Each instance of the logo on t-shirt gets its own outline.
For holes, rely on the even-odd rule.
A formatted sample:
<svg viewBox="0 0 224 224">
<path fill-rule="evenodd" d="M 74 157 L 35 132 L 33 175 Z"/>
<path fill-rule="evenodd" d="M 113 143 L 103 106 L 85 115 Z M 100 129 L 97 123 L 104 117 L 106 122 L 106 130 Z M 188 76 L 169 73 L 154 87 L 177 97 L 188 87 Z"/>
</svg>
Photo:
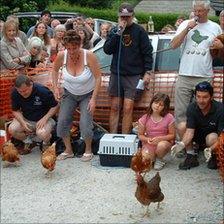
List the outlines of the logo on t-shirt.
<svg viewBox="0 0 224 224">
<path fill-rule="evenodd" d="M 130 34 L 124 34 L 123 36 L 123 40 L 122 41 L 125 47 L 127 47 L 131 45 L 132 44 L 132 40 Z"/>
<path fill-rule="evenodd" d="M 192 40 L 199 45 L 201 42 L 208 39 L 208 36 L 203 36 L 199 34 L 201 33 L 197 30 L 192 31 L 195 33 L 191 36 L 191 38 Z"/>
<path fill-rule="evenodd" d="M 39 105 L 37 106 L 42 105 L 42 101 L 41 103 L 40 98 L 39 96 L 35 96 L 34 105 L 36 105 L 34 106 Z"/>
</svg>

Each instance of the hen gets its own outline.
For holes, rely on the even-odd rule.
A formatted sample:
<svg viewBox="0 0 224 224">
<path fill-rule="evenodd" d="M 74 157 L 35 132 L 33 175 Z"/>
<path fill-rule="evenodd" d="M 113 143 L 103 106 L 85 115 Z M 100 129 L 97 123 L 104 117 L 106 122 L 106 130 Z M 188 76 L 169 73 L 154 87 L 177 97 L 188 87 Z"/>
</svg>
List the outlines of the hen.
<svg viewBox="0 0 224 224">
<path fill-rule="evenodd" d="M 140 148 L 132 158 L 131 163 L 131 168 L 134 172 L 135 171 L 137 177 L 143 173 L 145 174 L 143 175 L 144 177 L 146 173 L 151 170 L 152 164 L 152 162 L 149 156 L 146 155 L 148 154 L 143 154 L 141 149 Z"/>
<path fill-rule="evenodd" d="M 210 49 L 210 52 L 213 58 L 222 58 L 220 59 L 224 60 L 224 49 Z M 224 34 L 221 34 L 217 36 L 217 40 L 218 38 L 222 43 L 223 45 L 224 43 Z"/>
<path fill-rule="evenodd" d="M 15 165 L 19 165 L 20 159 L 19 154 L 13 143 L 10 142 L 12 141 L 7 141 L 9 142 L 4 143 L 2 147 L 2 151 L 1 153 L 2 157 L 2 161 L 5 161 L 4 167 L 8 166 L 11 163 L 15 163 Z"/>
<path fill-rule="evenodd" d="M 41 162 L 44 168 L 46 168 L 48 170 L 46 174 L 47 175 L 52 171 L 55 169 L 56 159 L 56 153 L 55 146 L 56 148 L 56 143 L 54 143 L 46 149 L 42 154 L 41 158 Z"/>
<path fill-rule="evenodd" d="M 217 156 L 219 170 L 222 178 L 223 183 L 224 181 L 224 133 L 223 131 L 220 135 L 216 144 L 215 152 Z"/>
<path fill-rule="evenodd" d="M 164 199 L 164 195 L 161 191 L 161 189 L 159 185 L 161 180 L 161 178 L 159 174 L 159 172 L 157 172 L 155 176 L 147 183 L 141 175 L 138 176 L 137 181 L 137 188 L 135 194 L 135 196 L 137 199 L 142 205 L 147 206 L 147 209 L 145 214 L 143 215 L 149 215 L 148 208 L 150 204 L 150 203 L 155 202 L 153 203 L 158 202 L 157 209 L 159 209 L 159 203 Z"/>
</svg>

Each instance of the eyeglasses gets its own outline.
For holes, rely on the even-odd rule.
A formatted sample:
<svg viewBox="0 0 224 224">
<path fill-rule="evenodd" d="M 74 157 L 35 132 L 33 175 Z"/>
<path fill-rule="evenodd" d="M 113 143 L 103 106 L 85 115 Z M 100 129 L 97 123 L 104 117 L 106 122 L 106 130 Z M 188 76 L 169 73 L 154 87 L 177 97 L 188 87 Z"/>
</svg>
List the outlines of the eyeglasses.
<svg viewBox="0 0 224 224">
<path fill-rule="evenodd" d="M 213 88 L 209 82 L 200 82 L 202 83 L 198 83 L 195 88 L 196 91 L 210 91 L 212 88 L 213 90 Z"/>
</svg>

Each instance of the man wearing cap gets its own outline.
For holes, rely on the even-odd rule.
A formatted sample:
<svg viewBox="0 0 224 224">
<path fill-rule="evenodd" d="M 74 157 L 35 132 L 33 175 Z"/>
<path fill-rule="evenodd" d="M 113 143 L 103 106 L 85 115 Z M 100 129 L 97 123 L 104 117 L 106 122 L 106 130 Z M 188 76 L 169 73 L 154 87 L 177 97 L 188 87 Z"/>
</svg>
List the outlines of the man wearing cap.
<svg viewBox="0 0 224 224">
<path fill-rule="evenodd" d="M 109 124 L 111 133 L 118 133 L 119 113 L 123 99 L 122 133 L 130 133 L 132 122 L 132 117 L 136 87 L 141 77 L 146 85 L 148 82 L 149 84 L 153 60 L 152 55 L 152 48 L 146 31 L 139 25 L 133 22 L 134 14 L 134 10 L 133 6 L 127 3 L 123 3 L 119 8 L 118 19 L 118 27 L 112 28 L 104 45 L 104 50 L 106 54 L 113 55 L 111 66 L 111 73 L 109 85 L 109 94 L 111 97 L 111 106 Z"/>
<path fill-rule="evenodd" d="M 45 10 L 43 11 L 42 11 L 40 20 L 38 21 L 40 21 L 47 25 L 47 33 L 50 38 L 54 37 L 53 36 L 53 29 L 49 26 L 51 22 L 51 12 L 49 10 Z M 33 27 L 30 27 L 27 33 L 27 36 L 28 38 L 32 35 L 35 28 L 35 26 L 31 26 Z"/>
<path fill-rule="evenodd" d="M 172 49 L 178 48 L 182 43 L 182 53 L 180 63 L 179 73 L 177 81 L 175 87 L 175 115 L 177 131 L 181 140 L 186 129 L 186 111 L 187 107 L 192 99 L 194 89 L 197 83 L 204 81 L 211 81 L 213 75 L 212 62 L 212 57 L 210 53 L 210 48 L 220 48 L 220 41 L 216 40 L 216 36 L 221 35 L 221 30 L 220 26 L 216 23 L 208 19 L 208 15 L 210 7 L 210 2 L 207 0 L 193 0 L 193 6 L 194 18 L 190 20 L 186 20 L 182 22 L 178 28 L 174 38 L 171 42 Z"/>
<path fill-rule="evenodd" d="M 175 156 L 178 152 L 185 148 L 186 148 L 187 154 L 186 158 L 183 162 L 179 164 L 179 169 L 184 170 L 199 166 L 197 155 L 193 148 L 192 141 L 196 142 L 199 146 L 199 149 L 205 149 L 205 156 L 207 157 L 207 154 L 212 153 L 207 159 L 209 163 L 207 165 L 209 169 L 217 169 L 216 158 L 215 154 L 211 152 L 215 149 L 218 136 L 224 129 L 224 105 L 220 102 L 213 100 L 213 88 L 209 82 L 204 81 L 197 84 L 195 88 L 195 97 L 196 101 L 190 104 L 187 109 L 187 128 L 185 133 L 184 133 L 182 141 L 174 145 L 171 149 L 171 155 Z"/>
</svg>

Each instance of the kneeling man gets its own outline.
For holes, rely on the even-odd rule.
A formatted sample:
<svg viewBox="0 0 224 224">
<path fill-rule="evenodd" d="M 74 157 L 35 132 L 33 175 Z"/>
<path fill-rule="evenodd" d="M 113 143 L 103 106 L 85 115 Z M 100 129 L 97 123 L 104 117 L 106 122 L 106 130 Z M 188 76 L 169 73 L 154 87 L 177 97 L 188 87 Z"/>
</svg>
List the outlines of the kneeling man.
<svg viewBox="0 0 224 224">
<path fill-rule="evenodd" d="M 199 148 L 206 148 L 205 152 L 206 151 L 213 151 L 215 147 L 218 136 L 224 129 L 224 107 L 223 103 L 213 100 L 213 88 L 209 82 L 204 81 L 196 85 L 195 90 L 195 99 L 196 101 L 190 104 L 187 109 L 187 113 L 186 132 L 184 133 L 182 141 L 178 143 L 171 148 L 171 155 L 175 156 L 178 152 L 186 148 L 187 155 L 185 161 L 179 164 L 179 169 L 184 170 L 199 166 L 197 155 L 193 148 L 192 142 L 196 142 L 199 146 Z M 208 168 L 212 169 L 216 169 L 217 167 L 215 154 L 213 152 L 208 164 Z"/>
<path fill-rule="evenodd" d="M 15 81 L 15 86 L 12 91 L 11 95 L 12 107 L 14 118 L 12 122 L 9 127 L 9 132 L 12 136 L 14 138 L 28 144 L 23 144 L 18 147 L 17 148 L 20 154 L 26 154 L 30 152 L 32 144 L 30 136 L 36 135 L 43 143 L 47 145 L 50 141 L 52 129 L 53 129 L 55 125 L 55 121 L 52 117 L 57 113 L 58 109 L 58 104 L 54 97 L 53 93 L 46 87 L 38 83 L 34 83 L 28 76 L 24 75 L 18 75 Z"/>
</svg>

